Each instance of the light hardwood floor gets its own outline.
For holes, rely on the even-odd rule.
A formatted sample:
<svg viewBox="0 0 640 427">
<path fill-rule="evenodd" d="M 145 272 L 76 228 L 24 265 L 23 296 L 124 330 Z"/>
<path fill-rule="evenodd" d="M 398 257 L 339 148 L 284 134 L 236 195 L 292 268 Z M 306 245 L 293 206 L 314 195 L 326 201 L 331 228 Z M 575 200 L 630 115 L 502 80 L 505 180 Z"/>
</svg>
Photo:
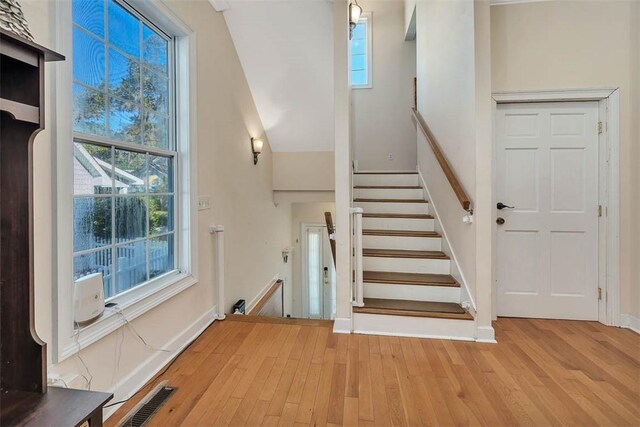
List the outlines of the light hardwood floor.
<svg viewBox="0 0 640 427">
<path fill-rule="evenodd" d="M 482 344 L 440 340 L 335 334 L 326 325 L 312 326 L 227 320 L 215 323 L 163 374 L 158 377 L 107 421 L 106 426 L 114 426 L 155 383 L 165 380 L 179 388 L 149 424 L 154 426 L 283 425 L 407 426 L 430 425 L 477 425 L 500 426 L 533 425 L 611 426 L 640 425 L 640 336 L 631 331 L 607 327 L 595 322 L 512 319 L 500 319 L 494 323 L 499 344 Z"/>
</svg>

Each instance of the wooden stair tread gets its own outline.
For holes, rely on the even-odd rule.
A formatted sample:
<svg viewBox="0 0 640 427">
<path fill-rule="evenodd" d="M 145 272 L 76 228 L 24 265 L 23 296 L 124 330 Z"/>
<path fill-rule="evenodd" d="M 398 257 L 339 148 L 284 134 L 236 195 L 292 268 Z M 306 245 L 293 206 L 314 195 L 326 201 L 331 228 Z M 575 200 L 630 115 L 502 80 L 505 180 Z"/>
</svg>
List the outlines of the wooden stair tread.
<svg viewBox="0 0 640 427">
<path fill-rule="evenodd" d="M 421 189 L 421 187 L 419 186 L 392 186 L 394 185 L 389 186 L 375 185 L 371 186 L 361 185 L 357 185 L 353 187 L 355 188 L 353 189 Z"/>
<path fill-rule="evenodd" d="M 451 275 L 445 274 L 412 273 L 396 272 L 371 271 L 363 271 L 363 281 L 367 283 L 395 284 L 402 285 L 431 286 L 460 287 L 460 285 Z"/>
<path fill-rule="evenodd" d="M 428 203 L 428 202 L 422 199 L 383 199 L 361 198 L 357 198 L 353 200 L 355 201 L 353 202 L 363 202 L 386 203 Z"/>
<path fill-rule="evenodd" d="M 437 238 L 441 237 L 440 234 L 434 231 L 428 231 L 406 230 L 389 230 L 367 229 L 363 229 L 363 235 L 370 236 L 382 236 L 405 237 L 414 237 L 433 238 Z"/>
<path fill-rule="evenodd" d="M 435 218 L 431 215 L 425 214 L 411 214 L 389 213 L 363 213 L 363 218 L 378 218 L 401 219 L 431 219 Z"/>
<path fill-rule="evenodd" d="M 356 172 L 353 174 L 358 175 L 416 175 L 419 173 L 412 171 L 405 171 L 403 172 Z"/>
<path fill-rule="evenodd" d="M 353 307 L 354 312 L 359 313 L 389 315 L 394 315 L 418 317 L 446 318 L 450 319 L 473 320 L 473 317 L 462 307 L 456 303 L 421 301 L 399 300 L 386 299 L 364 298 L 364 307 Z"/>
<path fill-rule="evenodd" d="M 444 252 L 438 251 L 410 250 L 386 249 L 381 249 L 363 248 L 363 256 L 368 257 L 395 258 L 427 259 L 439 259 L 448 260 L 449 258 Z"/>
</svg>

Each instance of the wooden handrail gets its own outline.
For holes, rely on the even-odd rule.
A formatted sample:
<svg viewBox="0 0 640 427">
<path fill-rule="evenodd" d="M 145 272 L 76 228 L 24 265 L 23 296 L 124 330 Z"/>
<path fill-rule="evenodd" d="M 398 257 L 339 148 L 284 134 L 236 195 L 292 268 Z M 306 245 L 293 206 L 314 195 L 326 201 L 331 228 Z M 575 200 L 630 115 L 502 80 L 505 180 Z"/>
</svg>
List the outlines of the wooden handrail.
<svg viewBox="0 0 640 427">
<path fill-rule="evenodd" d="M 283 280 L 279 279 L 273 283 L 269 289 L 256 304 L 247 314 L 251 316 L 261 316 L 284 317 L 284 307 Z"/>
<path fill-rule="evenodd" d="M 332 255 L 334 262 L 334 266 L 336 262 L 336 251 L 335 232 L 335 228 L 333 224 L 331 212 L 325 212 L 324 214 L 325 218 L 325 222 L 327 226 L 327 230 L 329 238 Z"/>
<path fill-rule="evenodd" d="M 466 211 L 473 213 L 473 210 L 471 206 L 471 201 L 443 153 L 435 137 L 422 116 L 416 108 L 412 108 L 413 115 L 419 127 L 424 135 L 445 175 L 450 184 L 462 207 Z"/>
</svg>

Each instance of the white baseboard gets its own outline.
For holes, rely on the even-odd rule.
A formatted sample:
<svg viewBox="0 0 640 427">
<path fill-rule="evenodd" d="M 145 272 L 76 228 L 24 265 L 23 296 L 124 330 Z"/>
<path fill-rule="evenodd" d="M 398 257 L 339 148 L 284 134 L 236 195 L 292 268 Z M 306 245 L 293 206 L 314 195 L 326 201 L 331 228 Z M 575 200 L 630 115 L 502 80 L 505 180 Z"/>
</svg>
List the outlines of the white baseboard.
<svg viewBox="0 0 640 427">
<path fill-rule="evenodd" d="M 404 169 L 406 170 L 358 170 L 357 173 L 362 174 L 373 173 L 371 174 L 386 173 L 392 173 L 405 174 L 410 172 L 413 173 L 417 171 L 413 170 L 410 170 Z"/>
<path fill-rule="evenodd" d="M 631 330 L 639 334 L 640 334 L 640 318 L 637 317 L 631 314 L 626 313 L 622 313 L 620 316 L 620 326 Z"/>
<path fill-rule="evenodd" d="M 353 329 L 354 333 L 391 336 L 470 341 L 475 341 L 476 326 L 474 321 L 468 320 L 432 318 L 370 314 L 366 313 L 354 313 Z"/>
<path fill-rule="evenodd" d="M 173 353 L 157 352 L 153 354 L 127 377 L 120 381 L 112 391 L 114 395 L 112 402 L 116 402 L 130 398 L 159 372 L 185 348 L 203 332 L 208 327 L 214 322 L 214 318 L 216 311 L 215 306 L 203 314 L 180 334 L 164 346 L 164 347 L 177 349 Z M 104 410 L 103 415 L 105 420 L 118 410 L 121 405 L 115 405 Z"/>
<path fill-rule="evenodd" d="M 489 326 L 480 327 L 480 325 L 477 329 L 477 335 L 476 342 L 487 343 L 497 343 L 495 336 L 495 331 L 493 327 Z"/>
<path fill-rule="evenodd" d="M 256 305 L 265 294 L 266 294 L 276 281 L 280 279 L 280 275 L 275 275 L 262 289 L 245 307 L 245 313 L 249 313 Z"/>
<path fill-rule="evenodd" d="M 352 319 L 350 318 L 336 318 L 334 319 L 334 323 L 333 332 L 335 333 L 350 334 L 352 331 Z"/>
</svg>

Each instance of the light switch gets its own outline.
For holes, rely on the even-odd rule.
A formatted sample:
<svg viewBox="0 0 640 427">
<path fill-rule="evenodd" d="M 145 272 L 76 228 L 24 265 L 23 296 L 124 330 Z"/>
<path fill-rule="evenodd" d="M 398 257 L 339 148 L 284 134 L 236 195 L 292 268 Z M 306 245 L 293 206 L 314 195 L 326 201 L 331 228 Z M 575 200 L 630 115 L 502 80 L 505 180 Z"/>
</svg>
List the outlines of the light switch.
<svg viewBox="0 0 640 427">
<path fill-rule="evenodd" d="M 200 196 L 198 199 L 198 210 L 206 210 L 210 209 L 210 196 Z"/>
</svg>

